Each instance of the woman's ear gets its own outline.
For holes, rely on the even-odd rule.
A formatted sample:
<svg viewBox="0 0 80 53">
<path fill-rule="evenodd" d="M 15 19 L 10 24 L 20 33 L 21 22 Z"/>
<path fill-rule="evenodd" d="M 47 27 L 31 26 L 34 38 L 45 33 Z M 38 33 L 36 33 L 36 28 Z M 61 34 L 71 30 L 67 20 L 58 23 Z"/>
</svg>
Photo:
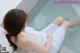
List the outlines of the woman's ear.
<svg viewBox="0 0 80 53">
<path fill-rule="evenodd" d="M 17 42 L 15 40 L 17 39 L 13 36 L 12 35 L 11 40 L 14 44 L 15 43 Z"/>
</svg>

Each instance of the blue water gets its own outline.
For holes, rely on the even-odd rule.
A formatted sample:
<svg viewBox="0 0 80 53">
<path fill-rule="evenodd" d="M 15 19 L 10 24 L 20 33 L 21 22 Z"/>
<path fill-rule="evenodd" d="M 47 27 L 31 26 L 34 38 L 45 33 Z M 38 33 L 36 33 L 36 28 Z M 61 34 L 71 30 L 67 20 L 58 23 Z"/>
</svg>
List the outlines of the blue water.
<svg viewBox="0 0 80 53">
<path fill-rule="evenodd" d="M 50 21 L 54 21 L 52 20 L 59 16 L 61 16 L 65 18 L 68 18 L 75 21 L 75 20 L 79 19 L 79 17 L 76 12 L 72 6 L 68 4 L 69 5 L 65 4 L 66 5 L 60 4 L 55 4 L 51 2 L 50 2 L 47 0 L 42 0 L 36 5 L 38 6 L 35 6 L 29 14 L 31 16 L 30 19 L 30 24 L 29 25 L 38 30 L 40 30 L 45 27 L 49 24 L 52 22 Z M 80 41 L 79 43 L 80 39 L 80 27 L 75 27 L 67 30 L 65 39 L 62 46 L 64 46 L 73 50 L 77 52 L 75 53 L 80 53 Z M 46 17 L 44 18 L 39 16 L 42 15 Z M 35 17 L 38 16 L 37 18 Z"/>
</svg>

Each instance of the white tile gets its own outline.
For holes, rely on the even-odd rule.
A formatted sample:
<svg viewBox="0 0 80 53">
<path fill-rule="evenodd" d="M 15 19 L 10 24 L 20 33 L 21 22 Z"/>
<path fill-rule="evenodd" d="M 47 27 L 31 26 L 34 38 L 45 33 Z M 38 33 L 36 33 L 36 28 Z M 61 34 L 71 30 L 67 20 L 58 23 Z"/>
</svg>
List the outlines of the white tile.
<svg viewBox="0 0 80 53">
<path fill-rule="evenodd" d="M 9 11 L 11 9 L 16 8 L 22 0 L 0 0 L 0 25 L 2 21 L 4 16 L 8 10 Z"/>
</svg>

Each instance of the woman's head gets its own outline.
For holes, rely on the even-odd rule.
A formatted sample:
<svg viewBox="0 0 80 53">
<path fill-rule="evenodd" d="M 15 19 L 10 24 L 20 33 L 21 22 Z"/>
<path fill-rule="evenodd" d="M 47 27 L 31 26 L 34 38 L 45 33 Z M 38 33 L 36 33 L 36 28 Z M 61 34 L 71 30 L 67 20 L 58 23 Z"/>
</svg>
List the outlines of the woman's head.
<svg viewBox="0 0 80 53">
<path fill-rule="evenodd" d="M 13 37 L 17 38 L 17 35 L 22 31 L 20 30 L 24 29 L 26 21 L 28 20 L 28 16 L 24 11 L 17 9 L 13 9 L 9 11 L 5 16 L 3 21 L 4 27 L 4 28 L 7 32 L 8 34 L 6 36 L 8 40 L 11 45 L 11 47 L 12 45 L 15 51 L 17 48 L 17 47 L 11 40 L 12 35 Z"/>
</svg>

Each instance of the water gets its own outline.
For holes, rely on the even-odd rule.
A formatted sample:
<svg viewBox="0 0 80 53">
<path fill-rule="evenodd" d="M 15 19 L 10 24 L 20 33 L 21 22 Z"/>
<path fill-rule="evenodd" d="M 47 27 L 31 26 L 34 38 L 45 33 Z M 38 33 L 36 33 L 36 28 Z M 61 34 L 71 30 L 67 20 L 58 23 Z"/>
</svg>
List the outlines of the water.
<svg viewBox="0 0 80 53">
<path fill-rule="evenodd" d="M 66 4 L 65 5 L 61 4 L 54 4 L 53 2 L 49 2 L 49 0 L 40 0 L 38 4 L 29 12 L 30 17 L 30 21 L 29 26 L 30 26 L 36 29 L 36 30 L 40 30 L 45 27 L 49 24 L 52 22 L 50 21 L 53 21 L 56 17 L 61 16 L 65 18 L 65 19 L 68 18 L 71 20 L 75 21 L 79 19 L 80 19 L 79 17 L 79 13 L 77 13 L 77 10 L 76 12 L 72 5 Z M 75 27 L 67 30 L 65 39 L 62 46 L 63 47 L 69 48 L 69 51 L 71 48 L 71 50 L 76 52 L 74 53 L 80 53 L 80 41 L 79 43 L 80 39 L 80 34 L 79 36 L 80 32 L 80 27 L 78 26 Z M 61 51 L 64 51 L 62 48 Z M 42 14 L 42 18 L 41 16 Z"/>
<path fill-rule="evenodd" d="M 50 23 L 50 21 L 52 21 L 54 18 L 56 18 L 57 16 L 61 16 L 65 18 L 69 18 L 70 20 L 73 20 L 75 21 L 80 18 L 79 17 L 74 9 L 71 5 L 58 5 L 58 4 L 47 3 L 44 8 L 40 11 L 37 16 L 39 15 L 43 15 L 46 16 L 46 19 L 48 19 L 49 21 L 47 21 L 44 18 L 40 18 L 38 19 L 38 18 L 34 18 L 37 19 L 35 22 L 37 22 L 37 24 L 36 25 L 38 25 L 39 27 L 42 27 L 42 28 L 37 28 L 36 26 L 33 26 L 35 29 L 41 29 L 44 28 L 42 25 L 44 25 L 47 26 Z M 79 35 L 80 34 L 80 28 L 79 27 L 74 27 L 75 28 L 69 29 L 67 30 L 66 37 L 65 37 L 65 40 L 64 40 L 63 45 L 61 45 L 71 49 L 71 50 L 75 51 L 76 53 L 80 53 L 80 42 L 79 41 L 80 41 L 80 35 Z M 43 24 L 41 25 L 39 23 L 44 23 L 44 22 L 47 22 L 47 24 Z M 39 20 L 38 22 L 37 20 Z M 43 21 L 44 21 L 44 22 Z M 35 25 L 35 24 L 34 24 Z"/>
</svg>

